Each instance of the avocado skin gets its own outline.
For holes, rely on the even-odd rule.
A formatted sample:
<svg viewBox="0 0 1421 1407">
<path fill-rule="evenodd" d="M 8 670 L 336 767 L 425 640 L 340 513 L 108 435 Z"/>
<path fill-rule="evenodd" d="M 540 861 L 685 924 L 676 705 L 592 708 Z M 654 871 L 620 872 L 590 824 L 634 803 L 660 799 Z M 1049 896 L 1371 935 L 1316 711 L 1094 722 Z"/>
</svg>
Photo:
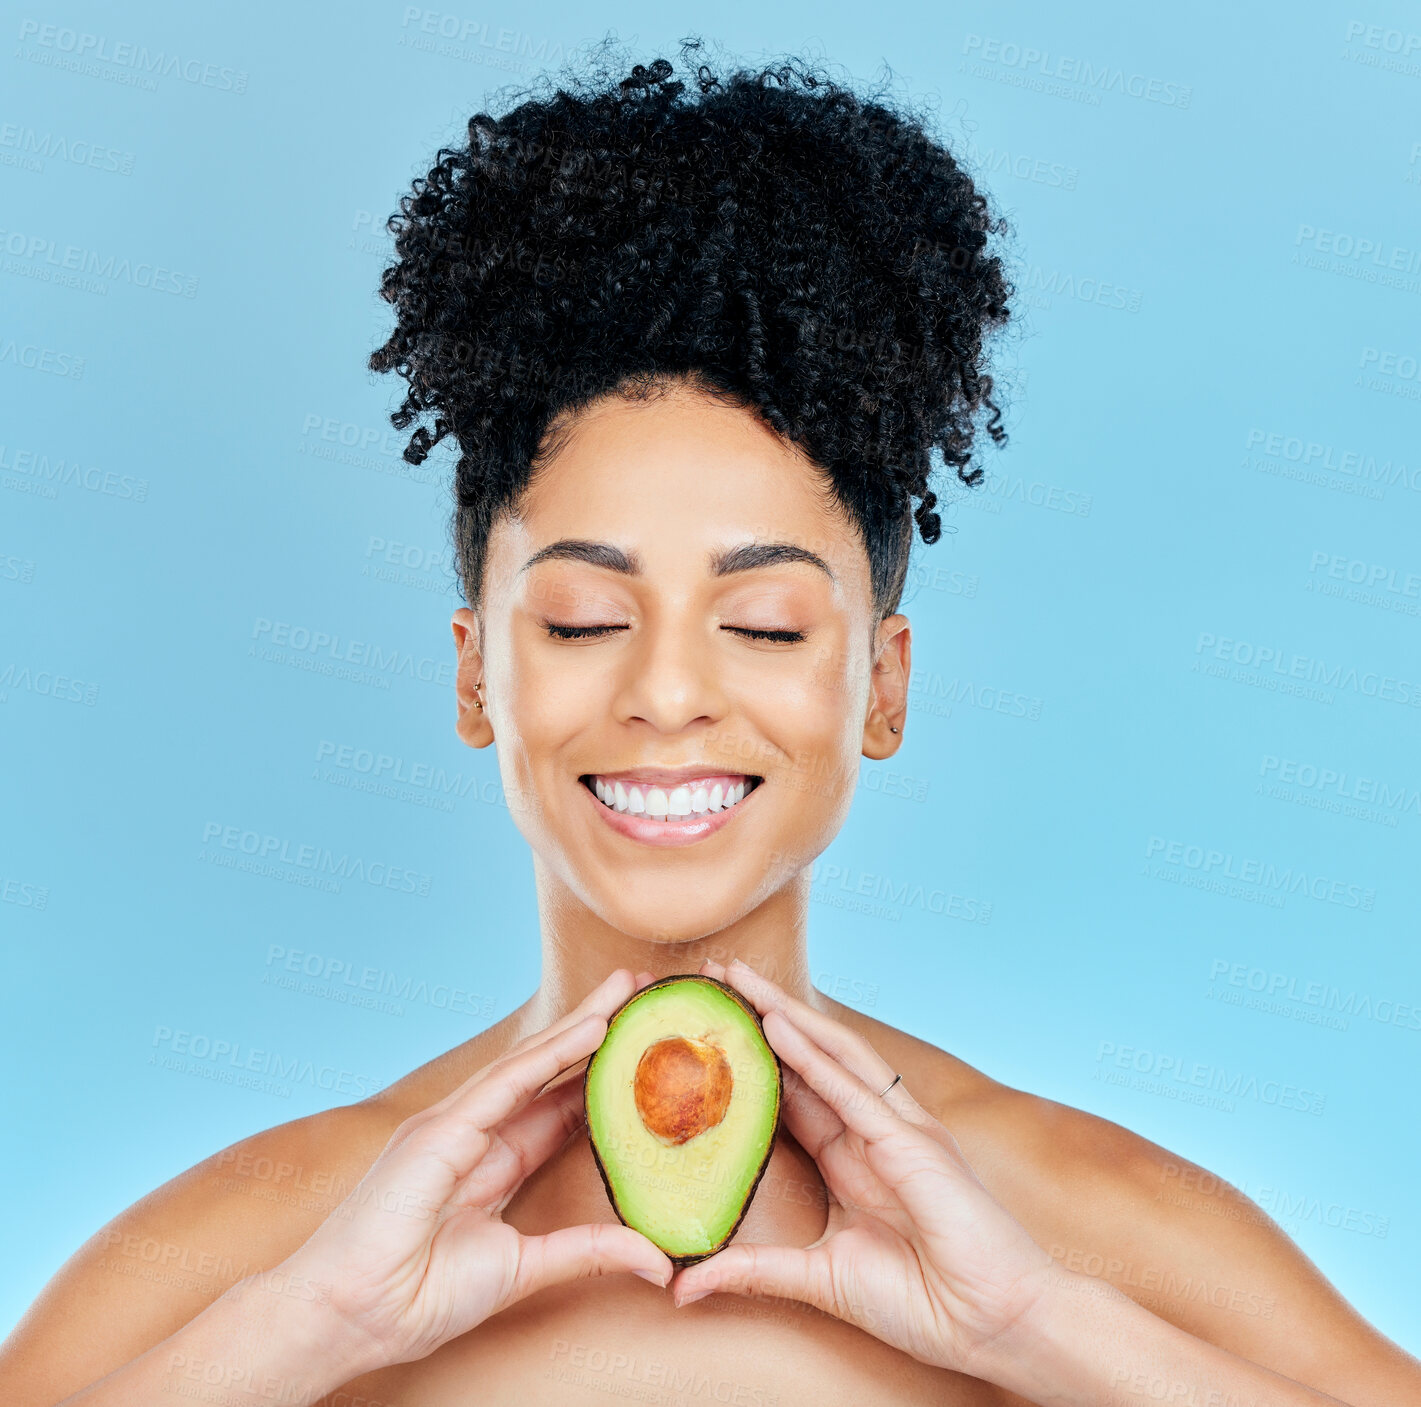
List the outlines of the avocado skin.
<svg viewBox="0 0 1421 1407">
<path fill-rule="evenodd" d="M 756 1191 L 767 1167 L 782 1124 L 783 1068 L 780 1058 L 766 1038 L 765 1043 L 776 1064 L 776 1100 L 775 1119 L 763 1161 L 748 1189 L 735 1222 L 720 1243 L 703 1253 L 680 1256 L 664 1252 L 677 1270 L 692 1265 L 719 1252 L 732 1240 L 752 1202 Z M 657 988 L 692 981 L 714 986 L 728 995 L 746 1011 L 764 1038 L 761 1016 L 751 1003 L 737 990 L 725 982 L 701 973 L 670 974 L 654 981 L 635 992 L 615 1009 L 608 1019 L 607 1036 L 624 1008 Z M 610 1203 L 620 1222 L 628 1226 L 594 1141 L 588 1137 L 594 1159 Z M 588 1076 L 593 1060 L 589 1057 L 582 1079 L 585 1122 Z"/>
</svg>

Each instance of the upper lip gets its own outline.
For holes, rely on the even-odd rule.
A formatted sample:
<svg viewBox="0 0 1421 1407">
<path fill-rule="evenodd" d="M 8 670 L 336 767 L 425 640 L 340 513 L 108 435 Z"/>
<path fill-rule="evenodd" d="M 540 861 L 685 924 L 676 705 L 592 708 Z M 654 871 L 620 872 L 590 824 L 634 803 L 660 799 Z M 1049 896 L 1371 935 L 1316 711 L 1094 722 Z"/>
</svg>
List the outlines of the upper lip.
<svg viewBox="0 0 1421 1407">
<path fill-rule="evenodd" d="M 598 777 L 606 780 L 630 782 L 645 782 L 656 784 L 676 785 L 707 776 L 738 776 L 757 781 L 763 780 L 754 774 L 743 773 L 736 768 L 717 765 L 695 763 L 673 768 L 648 766 L 630 768 L 617 771 L 600 771 L 584 774 L 588 777 Z"/>
</svg>

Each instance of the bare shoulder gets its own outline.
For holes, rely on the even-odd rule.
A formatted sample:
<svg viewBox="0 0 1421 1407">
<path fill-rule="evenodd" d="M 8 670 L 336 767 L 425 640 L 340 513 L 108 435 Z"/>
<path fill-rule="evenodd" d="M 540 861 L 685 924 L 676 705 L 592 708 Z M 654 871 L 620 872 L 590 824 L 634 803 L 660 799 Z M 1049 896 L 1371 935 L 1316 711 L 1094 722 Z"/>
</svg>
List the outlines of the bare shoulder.
<svg viewBox="0 0 1421 1407">
<path fill-rule="evenodd" d="M 389 1109 L 377 1100 L 332 1109 L 258 1132 L 204 1159 L 134 1203 L 91 1236 L 62 1264 L 0 1348 L 0 1378 L 6 1383 L 6 1407 L 47 1407 L 135 1358 L 181 1328 L 239 1280 L 280 1262 L 300 1246 L 343 1198 L 383 1148 L 394 1128 Z"/>
<path fill-rule="evenodd" d="M 521 1009 L 367 1099 L 267 1128 L 218 1151 L 138 1200 L 87 1239 L 57 1271 L 0 1347 L 0 1379 L 5 1382 L 4 1407 L 48 1407 L 140 1355 L 184 1326 L 240 1279 L 280 1263 L 303 1243 L 356 1186 L 404 1119 L 442 1098 L 514 1041 Z M 293 1293 L 310 1293 L 313 1287 L 293 1285 Z"/>
<path fill-rule="evenodd" d="M 1201 1338 L 1354 1404 L 1404 1400 L 1421 1389 L 1421 1362 L 1367 1323 L 1271 1216 L 1243 1192 L 1189 1159 L 1103 1117 L 993 1080 L 937 1047 L 855 1012 L 844 1018 L 892 1062 L 919 1101 L 953 1133 L 969 1163 L 986 1186 L 1065 1270 L 1105 1279 L 1152 1312 Z"/>
<path fill-rule="evenodd" d="M 1195 1335 L 1350 1403 L 1396 1402 L 1421 1390 L 1421 1362 L 1370 1325 L 1276 1221 L 1245 1193 L 1199 1164 L 1108 1119 L 1023 1091 L 1009 1090 L 986 1120 L 1010 1146 L 1020 1149 L 1036 1193 L 1017 1184 L 1015 1194 L 1038 1222 L 1028 1227 L 1066 1270 L 1107 1280 L 1157 1315 Z"/>
</svg>

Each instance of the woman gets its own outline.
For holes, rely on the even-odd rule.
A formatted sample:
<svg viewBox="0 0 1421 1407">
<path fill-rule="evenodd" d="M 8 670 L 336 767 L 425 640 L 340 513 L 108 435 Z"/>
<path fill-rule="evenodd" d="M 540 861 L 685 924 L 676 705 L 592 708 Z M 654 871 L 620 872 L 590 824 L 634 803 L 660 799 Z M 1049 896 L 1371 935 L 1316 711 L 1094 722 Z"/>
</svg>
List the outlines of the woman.
<svg viewBox="0 0 1421 1407">
<path fill-rule="evenodd" d="M 470 120 L 468 148 L 444 152 L 394 220 L 398 259 L 383 279 L 398 325 L 370 364 L 409 378 L 398 429 L 431 411 L 405 457 L 416 463 L 451 433 L 460 447 L 455 534 L 467 605 L 455 613 L 458 735 L 473 748 L 495 745 L 512 817 L 534 852 L 544 966 L 538 992 L 493 1027 L 369 1100 L 275 1128 L 215 1155 L 117 1217 L 61 1270 L 0 1354 L 7 1405 L 152 1403 L 165 1391 L 217 1401 L 421 1404 L 601 1401 L 780 1403 L 1396 1403 L 1421 1397 L 1421 1364 L 1367 1325 L 1259 1208 L 1191 1163 L 1108 1122 L 1001 1084 L 942 1050 L 837 1003 L 811 986 L 806 952 L 810 865 L 843 826 L 861 756 L 886 760 L 902 745 L 911 665 L 909 620 L 898 611 L 915 526 L 929 545 L 941 532 L 928 475 L 934 447 L 967 485 L 977 417 L 1002 439 L 983 348 L 1008 316 L 1009 289 L 989 238 L 1004 231 L 969 178 L 916 122 L 793 65 L 723 77 L 658 61 Z M 783 1124 L 763 1180 L 730 1247 L 683 1270 L 612 1213 L 586 1136 L 579 1075 L 618 1006 L 653 978 L 686 971 L 720 978 L 753 1003 L 785 1071 Z M 144 1259 L 186 1272 L 134 1279 Z"/>
</svg>

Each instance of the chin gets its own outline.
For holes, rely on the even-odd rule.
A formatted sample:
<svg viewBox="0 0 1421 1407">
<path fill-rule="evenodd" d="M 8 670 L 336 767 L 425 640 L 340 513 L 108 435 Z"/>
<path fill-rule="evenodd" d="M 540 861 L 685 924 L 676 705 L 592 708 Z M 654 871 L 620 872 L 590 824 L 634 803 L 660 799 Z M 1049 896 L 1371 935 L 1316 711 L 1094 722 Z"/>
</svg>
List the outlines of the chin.
<svg viewBox="0 0 1421 1407">
<path fill-rule="evenodd" d="M 682 906 L 686 911 L 679 915 L 671 911 L 668 903 L 629 906 L 624 901 L 600 908 L 600 915 L 606 923 L 629 937 L 652 944 L 669 947 L 692 942 L 708 937 L 726 928 L 750 908 L 750 904 L 709 904 L 703 896 L 692 906 Z"/>
</svg>

